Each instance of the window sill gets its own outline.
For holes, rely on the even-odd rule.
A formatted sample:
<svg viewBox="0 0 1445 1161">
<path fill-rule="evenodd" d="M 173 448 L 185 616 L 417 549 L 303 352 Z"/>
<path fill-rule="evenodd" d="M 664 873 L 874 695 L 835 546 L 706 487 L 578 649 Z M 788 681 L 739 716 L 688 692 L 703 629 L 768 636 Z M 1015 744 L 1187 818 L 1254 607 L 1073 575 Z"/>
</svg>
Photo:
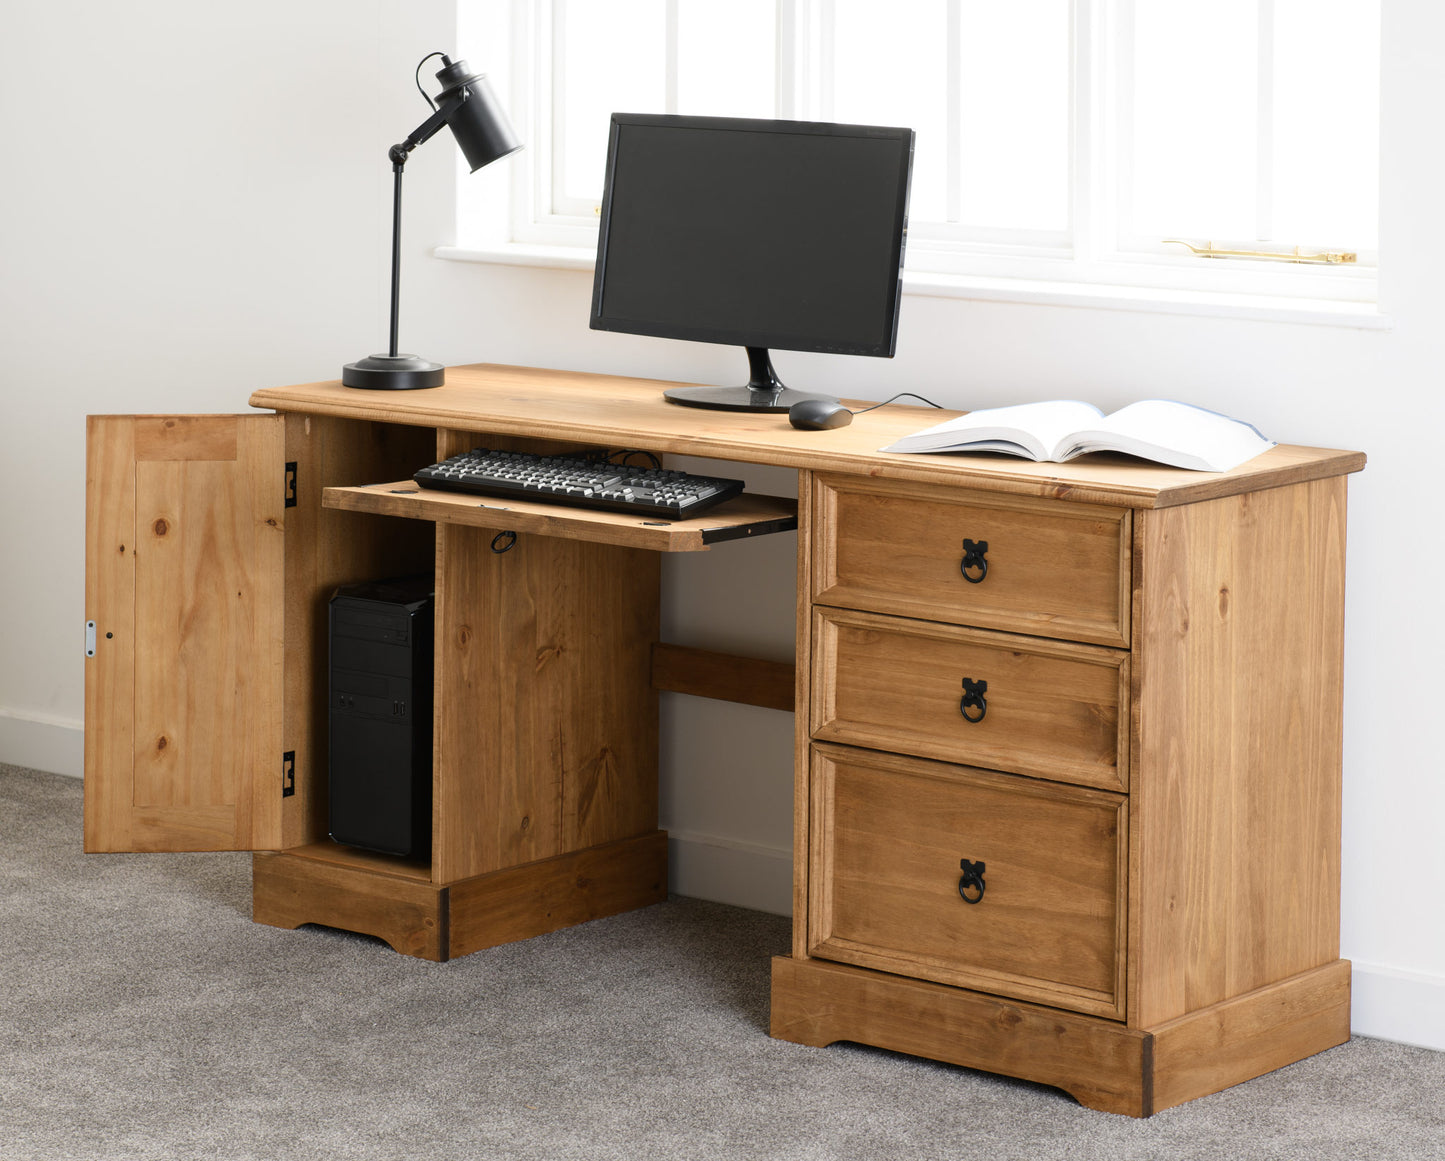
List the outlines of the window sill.
<svg viewBox="0 0 1445 1161">
<path fill-rule="evenodd" d="M 1234 293 L 917 272 L 908 271 L 903 278 L 904 294 L 992 302 L 1161 313 L 1377 330 L 1393 329 L 1393 319 L 1371 303 Z M 455 261 L 589 271 L 594 268 L 594 255 L 577 247 L 528 243 L 509 243 L 485 248 L 435 247 L 435 257 Z"/>
<path fill-rule="evenodd" d="M 434 256 L 447 260 L 479 263 L 593 271 L 596 257 L 592 252 L 572 246 L 517 242 L 500 244 L 484 248 L 467 248 L 452 246 L 438 246 L 433 251 Z"/>
</svg>

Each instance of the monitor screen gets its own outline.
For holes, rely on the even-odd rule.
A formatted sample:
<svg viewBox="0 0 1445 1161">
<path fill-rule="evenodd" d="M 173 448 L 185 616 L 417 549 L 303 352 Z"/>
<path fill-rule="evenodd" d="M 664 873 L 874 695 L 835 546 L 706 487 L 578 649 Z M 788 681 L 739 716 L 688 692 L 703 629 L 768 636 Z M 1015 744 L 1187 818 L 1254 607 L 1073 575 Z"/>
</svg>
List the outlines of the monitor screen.
<svg viewBox="0 0 1445 1161">
<path fill-rule="evenodd" d="M 749 347 L 886 356 L 895 350 L 913 132 L 908 129 L 801 122 L 653 115 L 613 114 L 591 316 L 592 328 Z"/>
</svg>

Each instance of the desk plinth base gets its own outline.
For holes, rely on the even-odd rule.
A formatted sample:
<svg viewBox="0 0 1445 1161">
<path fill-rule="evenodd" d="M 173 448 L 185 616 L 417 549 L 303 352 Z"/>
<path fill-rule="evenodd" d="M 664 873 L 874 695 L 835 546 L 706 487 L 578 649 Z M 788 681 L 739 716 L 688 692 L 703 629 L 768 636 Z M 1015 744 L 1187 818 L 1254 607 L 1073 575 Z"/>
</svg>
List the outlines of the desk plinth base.
<svg viewBox="0 0 1445 1161">
<path fill-rule="evenodd" d="M 658 831 L 440 886 L 413 872 L 339 861 L 299 852 L 258 853 L 253 856 L 253 921 L 290 930 L 311 922 L 381 938 L 399 952 L 438 962 L 665 900 L 667 888 L 667 835 Z"/>
<path fill-rule="evenodd" d="M 1116 1022 L 820 960 L 773 959 L 771 1034 L 777 1038 L 817 1047 L 847 1040 L 1059 1087 L 1089 1108 L 1141 1117 L 1226 1088 L 1349 1040 L 1350 963 L 1339 960 L 1147 1030 L 1132 1029 Z"/>
</svg>

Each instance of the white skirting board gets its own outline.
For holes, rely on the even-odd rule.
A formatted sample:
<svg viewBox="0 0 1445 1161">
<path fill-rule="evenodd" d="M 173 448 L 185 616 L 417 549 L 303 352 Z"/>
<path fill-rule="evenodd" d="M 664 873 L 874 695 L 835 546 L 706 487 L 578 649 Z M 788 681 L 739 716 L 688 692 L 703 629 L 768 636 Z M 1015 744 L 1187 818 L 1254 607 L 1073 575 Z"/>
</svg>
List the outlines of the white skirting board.
<svg viewBox="0 0 1445 1161">
<path fill-rule="evenodd" d="M 1404 971 L 1356 960 L 1352 968 L 1352 996 L 1351 1029 L 1354 1034 L 1375 1037 L 1445 1052 L 1445 976 Z"/>
<path fill-rule="evenodd" d="M 80 721 L 39 715 L 0 708 L 0 762 L 80 778 L 83 774 L 83 727 Z"/>
<path fill-rule="evenodd" d="M 792 913 L 792 851 L 693 832 L 671 830 L 669 834 L 669 889 L 672 893 L 784 916 Z"/>
</svg>

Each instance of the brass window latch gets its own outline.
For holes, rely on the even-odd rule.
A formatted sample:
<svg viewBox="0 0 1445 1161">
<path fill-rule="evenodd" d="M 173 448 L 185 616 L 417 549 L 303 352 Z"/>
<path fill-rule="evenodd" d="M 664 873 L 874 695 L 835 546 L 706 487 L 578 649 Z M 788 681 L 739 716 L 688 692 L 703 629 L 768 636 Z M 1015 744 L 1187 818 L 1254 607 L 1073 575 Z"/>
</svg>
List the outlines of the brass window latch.
<svg viewBox="0 0 1445 1161">
<path fill-rule="evenodd" d="M 1356 263 L 1357 253 L 1344 251 L 1307 251 L 1298 246 L 1290 250 L 1258 250 L 1216 247 L 1212 242 L 1206 241 L 1201 245 L 1178 239 L 1164 239 L 1164 244 L 1176 244 L 1184 246 L 1196 255 L 1207 258 L 1233 258 L 1263 260 L 1310 264 L 1328 264 L 1332 265 Z"/>
</svg>

